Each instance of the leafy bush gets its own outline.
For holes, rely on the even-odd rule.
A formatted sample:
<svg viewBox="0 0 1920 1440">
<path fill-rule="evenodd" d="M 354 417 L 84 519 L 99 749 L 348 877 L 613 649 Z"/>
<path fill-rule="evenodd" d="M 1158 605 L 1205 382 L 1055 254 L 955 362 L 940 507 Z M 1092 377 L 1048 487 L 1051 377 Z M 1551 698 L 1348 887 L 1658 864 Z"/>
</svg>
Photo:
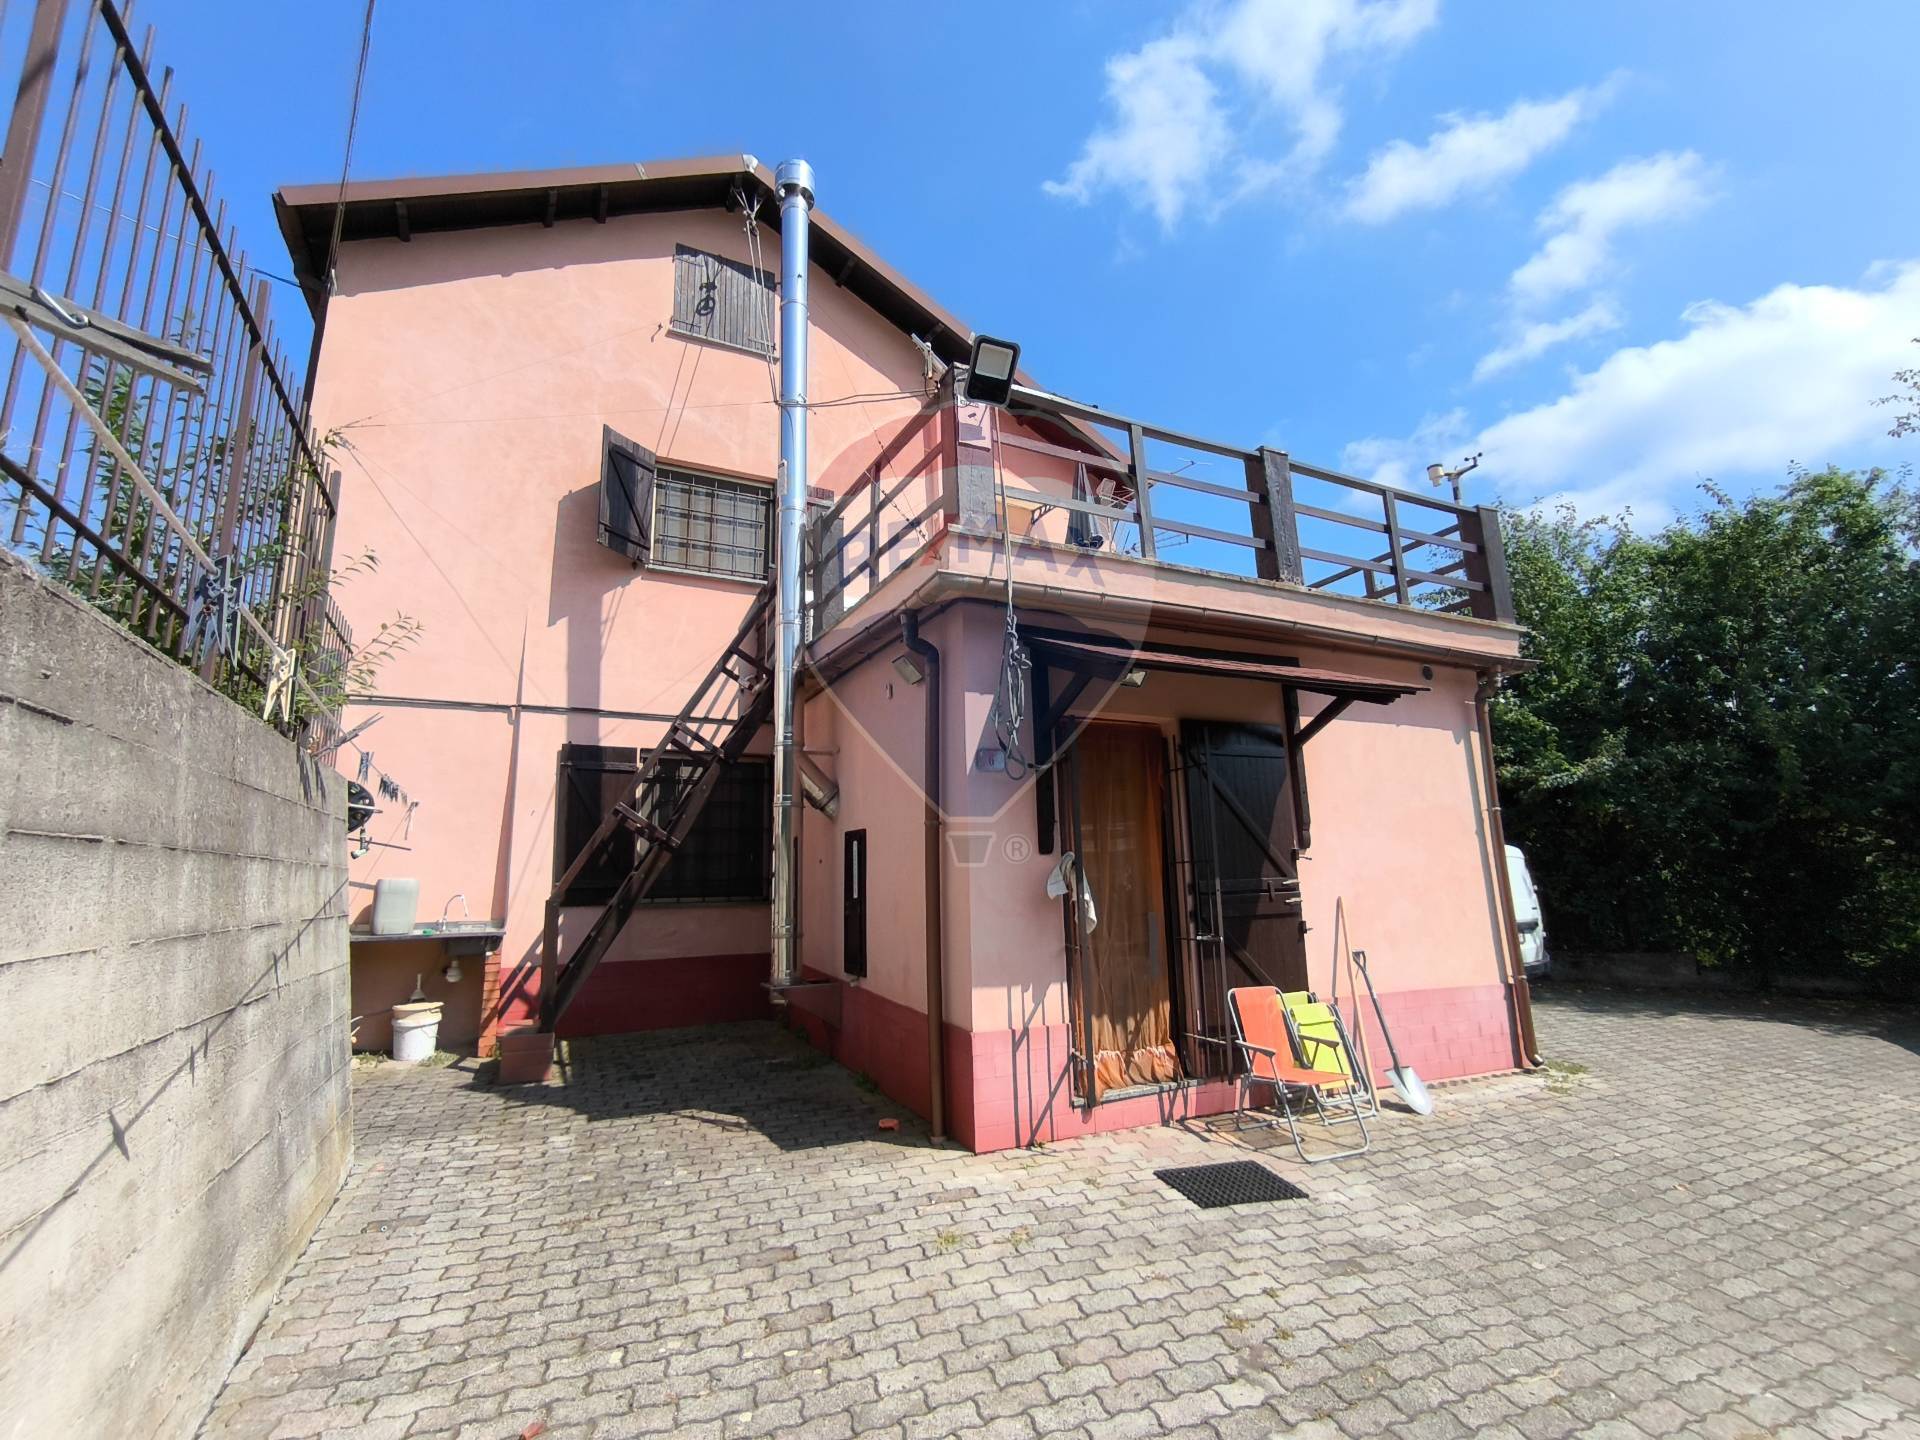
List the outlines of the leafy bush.
<svg viewBox="0 0 1920 1440">
<path fill-rule="evenodd" d="M 1779 974 L 1869 974 L 1881 987 L 1911 992 L 1920 974 L 1920 508 L 1913 491 L 1885 474 L 1830 470 L 1797 474 L 1781 493 L 1735 502 L 1716 492 L 1704 514 L 1648 537 L 1566 512 L 1504 517 L 1516 605 L 1537 669 L 1514 679 L 1496 702 L 1497 749 L 1510 838 L 1527 849 L 1559 945 L 1572 949 L 1683 950 L 1767 982 Z"/>
</svg>

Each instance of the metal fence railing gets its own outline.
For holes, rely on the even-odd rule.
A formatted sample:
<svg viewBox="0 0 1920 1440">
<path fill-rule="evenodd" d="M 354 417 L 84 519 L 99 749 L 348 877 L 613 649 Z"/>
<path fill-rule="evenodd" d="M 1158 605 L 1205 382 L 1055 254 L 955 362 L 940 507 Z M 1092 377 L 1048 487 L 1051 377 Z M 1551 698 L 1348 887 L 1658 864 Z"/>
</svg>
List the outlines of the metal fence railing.
<svg viewBox="0 0 1920 1440">
<path fill-rule="evenodd" d="M 4 54 L 19 59 L 19 75 L 0 164 L 0 539 L 88 602 L 239 700 L 264 708 L 273 691 L 296 691 L 294 703 L 274 709 L 281 728 L 318 727 L 323 747 L 351 668 L 351 636 L 327 594 L 338 483 L 308 425 L 305 397 L 269 323 L 271 288 L 240 250 L 167 70 L 155 85 L 151 26 L 136 45 L 123 11 L 110 0 L 36 0 L 26 31 L 8 30 Z"/>
<path fill-rule="evenodd" d="M 1512 623 L 1515 618 L 1498 513 L 1304 463 L 1277 449 L 1239 447 L 1177 432 L 1016 384 L 1005 421 L 955 401 L 951 376 L 811 528 L 812 636 L 822 635 L 920 555 L 947 528 L 1080 547 L 1181 568 L 1283 582 L 1328 594 Z"/>
</svg>

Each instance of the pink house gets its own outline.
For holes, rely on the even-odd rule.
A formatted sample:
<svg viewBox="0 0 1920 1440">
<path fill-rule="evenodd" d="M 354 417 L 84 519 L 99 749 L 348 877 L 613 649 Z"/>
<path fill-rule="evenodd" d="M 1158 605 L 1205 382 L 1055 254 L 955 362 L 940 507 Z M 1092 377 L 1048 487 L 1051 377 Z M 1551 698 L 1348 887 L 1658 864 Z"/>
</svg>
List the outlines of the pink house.
<svg viewBox="0 0 1920 1440">
<path fill-rule="evenodd" d="M 745 157 L 349 185 L 331 296 L 322 282 L 338 190 L 329 184 L 280 192 L 281 226 L 320 323 L 313 414 L 339 469 L 337 568 L 370 550 L 378 561 L 337 588 L 358 636 L 406 613 L 423 639 L 386 662 L 347 721 L 412 803 L 381 800 L 354 872 L 359 916 L 381 878 L 419 881 L 421 935 L 355 946 L 354 1003 L 364 1045 L 385 1045 L 384 1012 L 420 983 L 448 1003 L 443 1042 L 492 1049 L 515 1026 L 584 1035 L 781 1015 L 963 1144 L 987 1150 L 1231 1108 L 1226 988 L 1255 982 L 1352 995 L 1351 949 L 1365 950 L 1403 1058 L 1431 1079 L 1508 1069 L 1531 1058 L 1530 1014 L 1511 924 L 1483 701 L 1520 653 L 1494 514 L 1342 475 L 1270 448 L 1201 438 L 1085 406 L 1021 381 L 1005 411 L 955 398 L 973 334 L 825 214 L 813 214 L 807 623 L 798 725 L 808 781 L 796 862 L 798 976 L 770 988 L 770 783 L 764 673 L 778 432 L 773 381 L 778 223 L 772 175 Z M 489 954 L 450 968 L 448 935 Z"/>
</svg>

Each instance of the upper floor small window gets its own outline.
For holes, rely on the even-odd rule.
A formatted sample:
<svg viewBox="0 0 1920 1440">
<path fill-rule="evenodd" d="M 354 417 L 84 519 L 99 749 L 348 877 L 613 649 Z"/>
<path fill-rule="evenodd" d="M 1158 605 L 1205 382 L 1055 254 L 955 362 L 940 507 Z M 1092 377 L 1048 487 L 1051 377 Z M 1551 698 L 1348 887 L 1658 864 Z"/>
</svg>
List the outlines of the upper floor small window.
<svg viewBox="0 0 1920 1440">
<path fill-rule="evenodd" d="M 774 353 L 775 284 L 772 274 L 732 260 L 678 244 L 675 255 L 673 316 L 671 330 L 763 355 Z"/>
<path fill-rule="evenodd" d="M 657 566 L 754 581 L 764 580 L 771 569 L 772 489 L 765 485 L 660 467 L 653 490 L 652 563 Z"/>
</svg>

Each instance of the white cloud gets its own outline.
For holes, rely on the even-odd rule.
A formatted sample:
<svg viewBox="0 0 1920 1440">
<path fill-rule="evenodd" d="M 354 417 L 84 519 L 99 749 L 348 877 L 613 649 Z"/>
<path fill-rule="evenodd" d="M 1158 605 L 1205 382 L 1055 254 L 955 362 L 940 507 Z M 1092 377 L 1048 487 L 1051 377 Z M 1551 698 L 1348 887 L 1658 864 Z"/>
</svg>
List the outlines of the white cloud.
<svg viewBox="0 0 1920 1440">
<path fill-rule="evenodd" d="M 1878 269 L 1861 288 L 1784 284 L 1741 308 L 1707 301 L 1685 311 L 1686 332 L 1673 340 L 1618 350 L 1592 371 L 1578 375 L 1561 398 L 1503 419 L 1483 430 L 1473 446 L 1486 452 L 1486 469 L 1509 497 L 1543 493 L 1547 502 L 1567 501 L 1588 514 L 1630 505 L 1640 523 L 1657 524 L 1670 517 L 1677 499 L 1699 480 L 1783 476 L 1789 463 L 1851 463 L 1853 451 L 1884 443 L 1885 415 L 1870 403 L 1887 390 L 1889 374 L 1910 361 L 1912 335 L 1920 308 L 1920 260 Z"/>
<path fill-rule="evenodd" d="M 1474 368 L 1473 379 L 1478 382 L 1538 357 L 1555 346 L 1620 328 L 1622 321 L 1612 301 L 1602 298 L 1578 313 L 1558 321 L 1540 321 L 1525 325 L 1512 339 L 1485 355 Z"/>
<path fill-rule="evenodd" d="M 1343 448 L 1341 464 L 1344 470 L 1383 485 L 1416 492 L 1427 488 L 1425 469 L 1429 463 L 1451 461 L 1453 452 L 1472 431 L 1466 410 L 1460 408 L 1424 417 L 1409 438 L 1371 437 L 1349 443 Z"/>
<path fill-rule="evenodd" d="M 1195 204 L 1223 204 L 1283 180 L 1313 173 L 1333 146 L 1343 121 L 1337 91 L 1323 72 L 1336 58 L 1394 55 L 1435 22 L 1439 0 L 1232 0 L 1224 5 L 1201 5 L 1187 11 L 1169 32 L 1106 62 L 1110 120 L 1090 136 L 1063 178 L 1043 184 L 1047 193 L 1085 203 L 1100 192 L 1112 189 L 1171 229 Z M 1276 143 L 1267 132 L 1277 124 L 1284 138 Z"/>
<path fill-rule="evenodd" d="M 1541 248 L 1510 277 L 1511 290 L 1520 303 L 1536 306 L 1563 294 L 1584 288 L 1605 275 L 1612 265 L 1612 241 L 1621 230 L 1682 218 L 1699 210 L 1709 199 L 1713 176 L 1699 154 L 1689 151 L 1624 161 L 1600 177 L 1568 186 L 1539 217 L 1539 228 L 1549 236 Z"/>
<path fill-rule="evenodd" d="M 1601 106 L 1614 88 L 1611 84 L 1589 89 L 1577 89 L 1555 100 L 1518 100 L 1501 115 L 1443 115 L 1443 125 L 1421 146 L 1398 138 L 1373 154 L 1364 173 L 1349 182 L 1343 212 L 1349 218 L 1369 224 L 1384 223 L 1412 210 L 1439 208 L 1463 193 L 1486 189 L 1522 170 L 1536 158 L 1564 140 L 1578 123 Z"/>
<path fill-rule="evenodd" d="M 1044 182 L 1047 192 L 1085 202 L 1097 187 L 1126 180 L 1165 226 L 1171 226 L 1185 209 L 1196 178 L 1205 175 L 1229 146 L 1231 135 L 1214 86 L 1201 67 L 1194 43 L 1187 37 L 1175 36 L 1157 40 L 1137 51 L 1113 57 L 1107 64 L 1108 95 L 1117 113 L 1114 125 L 1093 135 L 1063 181 Z"/>
<path fill-rule="evenodd" d="M 1350 472 L 1419 493 L 1425 464 L 1483 450 L 1485 466 L 1469 481 L 1470 493 L 1498 493 L 1514 504 L 1571 504 L 1585 516 L 1631 509 L 1637 526 L 1659 525 L 1671 518 L 1701 480 L 1773 483 L 1785 478 L 1790 464 L 1872 464 L 1897 443 L 1886 437 L 1886 412 L 1871 403 L 1889 390 L 1891 373 L 1912 364 L 1912 338 L 1920 310 L 1920 259 L 1875 264 L 1858 287 L 1784 284 L 1741 307 L 1702 301 L 1683 312 L 1684 331 L 1674 339 L 1617 350 L 1592 370 L 1574 376 L 1562 396 L 1475 430 L 1464 409 L 1426 416 L 1409 437 L 1370 437 L 1346 445 L 1341 464 Z"/>
</svg>

